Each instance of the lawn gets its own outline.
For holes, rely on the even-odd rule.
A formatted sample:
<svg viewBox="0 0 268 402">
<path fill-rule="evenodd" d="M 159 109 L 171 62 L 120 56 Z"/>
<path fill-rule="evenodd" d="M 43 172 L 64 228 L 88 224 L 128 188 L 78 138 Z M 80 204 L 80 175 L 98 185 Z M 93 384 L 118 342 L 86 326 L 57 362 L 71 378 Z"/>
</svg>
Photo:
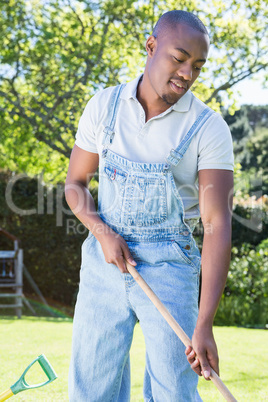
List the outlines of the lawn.
<svg viewBox="0 0 268 402">
<path fill-rule="evenodd" d="M 0 320 L 0 356 L 1 360 L 0 369 L 0 393 L 11 386 L 18 378 L 27 365 L 37 356 L 44 353 L 52 364 L 59 377 L 56 381 L 42 388 L 35 390 L 25 391 L 12 398 L 18 401 L 63 402 L 68 401 L 67 390 L 67 382 L 72 330 L 72 320 L 67 318 L 37 318 L 25 317 L 21 320 L 13 319 L 7 317 Z M 249 329 L 229 327 L 215 327 L 214 331 L 218 346 L 221 363 L 221 378 L 232 392 L 238 401 L 259 402 L 268 400 L 268 334 L 266 330 Z M 136 326 L 134 339 L 131 351 L 132 371 L 132 394 L 131 401 L 136 402 L 143 401 L 142 394 L 142 389 L 144 358 L 144 344 L 140 327 Z M 225 401 L 212 383 L 201 379 L 199 383 L 199 391 L 204 402 L 216 401 Z M 32 378 L 36 380 L 36 375 L 33 370 Z"/>
</svg>

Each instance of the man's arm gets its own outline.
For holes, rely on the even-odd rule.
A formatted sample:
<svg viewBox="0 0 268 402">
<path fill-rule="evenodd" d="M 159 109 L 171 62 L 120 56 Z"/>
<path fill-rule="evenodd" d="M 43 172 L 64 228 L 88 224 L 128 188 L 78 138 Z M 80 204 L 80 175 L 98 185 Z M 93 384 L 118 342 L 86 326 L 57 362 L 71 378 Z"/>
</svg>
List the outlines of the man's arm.
<svg viewBox="0 0 268 402">
<path fill-rule="evenodd" d="M 88 152 L 75 145 L 72 151 L 65 187 L 65 194 L 66 200 L 72 211 L 83 224 L 91 231 L 101 244 L 106 262 L 116 264 L 121 272 L 127 272 L 125 261 L 126 260 L 133 265 L 137 265 L 131 256 L 126 241 L 103 222 L 96 211 L 94 201 L 88 189 L 88 185 L 91 179 L 94 175 L 99 165 L 99 156 L 95 153 Z"/>
<path fill-rule="evenodd" d="M 212 329 L 213 322 L 220 299 L 225 286 L 228 271 L 230 262 L 231 250 L 231 230 L 232 208 L 233 182 L 233 172 L 228 170 L 205 169 L 199 171 L 199 202 L 201 219 L 204 229 L 204 234 L 201 261 L 202 271 L 202 281 L 199 313 L 195 330 L 192 338 L 193 350 L 189 347 L 186 350 L 188 360 L 193 370 L 200 375 L 202 374 L 207 380 L 210 375 L 209 365 L 219 374 L 218 356 L 216 344 L 214 340 Z"/>
</svg>

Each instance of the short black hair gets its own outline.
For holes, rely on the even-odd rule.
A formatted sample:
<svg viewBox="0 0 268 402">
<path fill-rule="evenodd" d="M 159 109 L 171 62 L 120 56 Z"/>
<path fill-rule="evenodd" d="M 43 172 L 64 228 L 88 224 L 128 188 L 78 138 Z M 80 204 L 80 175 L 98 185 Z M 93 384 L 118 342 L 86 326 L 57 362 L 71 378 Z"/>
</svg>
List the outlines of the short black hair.
<svg viewBox="0 0 268 402">
<path fill-rule="evenodd" d="M 169 29 L 173 26 L 180 23 L 188 25 L 194 29 L 204 34 L 209 35 L 207 30 L 205 26 L 201 20 L 195 15 L 193 13 L 181 10 L 173 10 L 165 13 L 161 16 L 154 27 L 152 35 L 156 37 L 161 33 L 163 33 Z"/>
</svg>

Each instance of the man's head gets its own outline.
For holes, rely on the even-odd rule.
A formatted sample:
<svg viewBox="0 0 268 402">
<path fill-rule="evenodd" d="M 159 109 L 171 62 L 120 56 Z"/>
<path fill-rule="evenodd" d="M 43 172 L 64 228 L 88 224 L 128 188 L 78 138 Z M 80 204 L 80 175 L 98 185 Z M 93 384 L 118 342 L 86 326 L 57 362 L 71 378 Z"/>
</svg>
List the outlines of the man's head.
<svg viewBox="0 0 268 402">
<path fill-rule="evenodd" d="M 152 35 L 157 38 L 160 35 L 164 35 L 169 29 L 174 29 L 177 24 L 183 24 L 187 25 L 200 32 L 208 36 L 208 32 L 205 26 L 199 18 L 195 15 L 189 12 L 180 10 L 174 10 L 165 13 L 160 17 L 155 26 Z"/>
<path fill-rule="evenodd" d="M 159 98 L 167 105 L 171 105 L 177 102 L 186 92 L 192 85 L 200 73 L 202 67 L 206 61 L 209 47 L 209 40 L 208 33 L 204 25 L 194 14 L 187 12 L 178 10 L 174 10 L 166 13 L 161 16 L 156 25 L 151 36 L 147 39 L 146 48 L 148 55 L 145 72 L 146 79 L 149 79 L 148 88 L 155 99 Z"/>
</svg>

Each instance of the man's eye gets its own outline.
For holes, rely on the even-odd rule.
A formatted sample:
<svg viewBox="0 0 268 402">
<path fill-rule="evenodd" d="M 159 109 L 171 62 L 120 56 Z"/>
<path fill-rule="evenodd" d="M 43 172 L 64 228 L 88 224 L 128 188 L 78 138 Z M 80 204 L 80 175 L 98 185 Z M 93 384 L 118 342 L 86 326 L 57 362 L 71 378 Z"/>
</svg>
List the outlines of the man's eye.
<svg viewBox="0 0 268 402">
<path fill-rule="evenodd" d="M 202 68 L 198 67 L 195 67 L 196 70 L 201 71 Z"/>
<path fill-rule="evenodd" d="M 180 63 L 184 61 L 178 59 L 174 56 L 173 56 L 176 61 Z"/>
</svg>

